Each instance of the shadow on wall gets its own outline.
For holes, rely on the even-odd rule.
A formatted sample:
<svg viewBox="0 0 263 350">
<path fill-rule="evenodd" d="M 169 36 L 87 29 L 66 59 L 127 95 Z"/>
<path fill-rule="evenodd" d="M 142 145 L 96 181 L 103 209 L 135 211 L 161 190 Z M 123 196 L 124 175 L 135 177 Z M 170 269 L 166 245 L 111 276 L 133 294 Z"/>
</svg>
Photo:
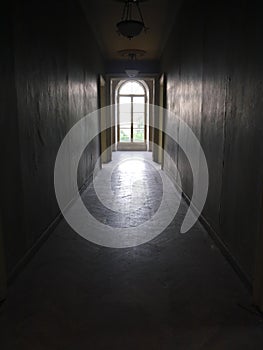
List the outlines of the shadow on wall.
<svg viewBox="0 0 263 350">
<path fill-rule="evenodd" d="M 2 214 L 8 276 L 10 277 L 16 266 L 25 254 L 34 244 L 57 216 L 59 212 L 54 193 L 53 170 L 56 154 L 63 138 L 75 122 L 98 107 L 97 74 L 103 72 L 104 64 L 98 48 L 81 9 L 76 1 L 67 1 L 65 7 L 59 2 L 48 0 L 43 2 L 25 1 L 13 1 L 2 13 L 1 22 L 3 37 L 4 54 L 1 58 L 4 67 L 2 85 L 2 94 L 6 94 L 1 108 L 5 118 L 1 122 L 1 138 L 5 152 L 4 168 L 1 194 L 4 205 Z M 99 141 L 95 140 L 83 156 L 79 168 L 79 180 L 83 183 L 91 173 L 99 153 Z"/>
<path fill-rule="evenodd" d="M 214 2 L 202 0 L 198 3 L 191 1 L 184 4 L 178 15 L 175 26 L 162 56 L 162 70 L 167 73 L 167 107 L 188 123 L 199 139 L 206 155 L 210 174 L 210 185 L 208 198 L 203 214 L 209 224 L 232 255 L 237 264 L 242 270 L 247 279 L 252 282 L 254 274 L 255 250 L 261 215 L 260 206 L 260 193 L 262 193 L 262 142 L 263 126 L 262 73 L 263 52 L 261 42 L 263 33 L 262 20 L 260 14 L 260 2 L 242 2 L 237 6 L 236 1 L 226 1 Z M 166 139 L 165 148 L 175 160 L 181 175 L 183 190 L 191 198 L 192 184 L 191 173 L 181 150 Z M 168 170 L 171 164 L 167 159 L 164 166 Z"/>
</svg>

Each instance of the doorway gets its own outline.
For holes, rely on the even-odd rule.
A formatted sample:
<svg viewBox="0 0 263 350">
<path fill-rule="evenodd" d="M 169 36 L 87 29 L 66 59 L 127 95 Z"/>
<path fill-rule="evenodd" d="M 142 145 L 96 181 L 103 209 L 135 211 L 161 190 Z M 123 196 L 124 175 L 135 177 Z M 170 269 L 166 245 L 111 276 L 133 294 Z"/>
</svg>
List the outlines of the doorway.
<svg viewBox="0 0 263 350">
<path fill-rule="evenodd" d="M 117 137 L 117 150 L 134 150 L 147 151 L 147 117 L 148 113 L 147 109 L 148 101 L 147 96 L 148 94 L 147 87 L 142 81 L 134 80 L 128 80 L 121 83 L 117 91 Z"/>
</svg>

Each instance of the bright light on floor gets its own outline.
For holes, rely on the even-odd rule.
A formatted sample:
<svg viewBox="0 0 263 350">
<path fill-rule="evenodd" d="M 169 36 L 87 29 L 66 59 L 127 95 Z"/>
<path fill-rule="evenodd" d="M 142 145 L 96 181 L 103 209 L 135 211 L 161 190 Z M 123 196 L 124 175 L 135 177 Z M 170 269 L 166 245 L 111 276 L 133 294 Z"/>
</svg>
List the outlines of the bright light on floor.
<svg viewBox="0 0 263 350">
<path fill-rule="evenodd" d="M 130 177 L 133 177 L 140 178 L 140 177 L 145 170 L 145 165 L 144 161 L 140 160 L 128 160 L 119 164 L 118 169 L 118 170 L 121 174 L 119 175 L 126 175 Z"/>
</svg>

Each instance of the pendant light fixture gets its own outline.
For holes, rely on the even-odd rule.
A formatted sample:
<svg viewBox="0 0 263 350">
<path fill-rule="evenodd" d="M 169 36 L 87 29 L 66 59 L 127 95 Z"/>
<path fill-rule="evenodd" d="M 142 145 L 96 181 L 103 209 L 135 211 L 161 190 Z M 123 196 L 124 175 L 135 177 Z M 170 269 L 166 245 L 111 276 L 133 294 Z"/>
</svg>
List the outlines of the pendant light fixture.
<svg viewBox="0 0 263 350">
<path fill-rule="evenodd" d="M 139 4 L 139 3 L 143 1 L 144 0 L 126 0 L 124 4 L 124 7 L 122 15 L 121 21 L 117 23 L 117 32 L 123 36 L 131 40 L 133 38 L 137 36 L 141 33 L 144 28 L 145 32 L 148 28 L 145 26 L 141 10 Z M 136 11 L 137 15 L 137 16 L 133 17 Z"/>
<path fill-rule="evenodd" d="M 118 52 L 121 57 L 125 57 L 129 59 L 129 67 L 125 69 L 125 72 L 129 78 L 133 78 L 137 77 L 140 71 L 138 69 L 138 65 L 137 60 L 136 62 L 137 57 L 143 57 L 146 53 L 146 51 L 138 49 L 124 49 L 126 50 L 122 50 L 118 51 Z"/>
</svg>

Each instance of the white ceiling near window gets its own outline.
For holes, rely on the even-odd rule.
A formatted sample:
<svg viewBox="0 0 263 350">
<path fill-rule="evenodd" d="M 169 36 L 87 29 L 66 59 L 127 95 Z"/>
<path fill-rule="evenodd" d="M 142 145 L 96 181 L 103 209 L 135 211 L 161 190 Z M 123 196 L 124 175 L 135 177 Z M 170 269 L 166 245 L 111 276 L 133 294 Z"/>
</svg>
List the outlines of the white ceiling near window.
<svg viewBox="0 0 263 350">
<path fill-rule="evenodd" d="M 158 60 L 174 23 L 176 19 L 176 14 L 180 6 L 181 0 L 149 0 L 140 2 L 140 6 L 145 24 L 149 29 L 146 33 L 142 32 L 139 36 L 130 40 L 118 35 L 116 25 L 121 19 L 124 3 L 117 0 L 80 0 L 88 21 L 100 46 L 102 52 L 107 60 L 120 59 L 119 50 L 128 49 L 138 49 L 145 50 L 146 53 L 143 59 L 150 60 Z"/>
</svg>

